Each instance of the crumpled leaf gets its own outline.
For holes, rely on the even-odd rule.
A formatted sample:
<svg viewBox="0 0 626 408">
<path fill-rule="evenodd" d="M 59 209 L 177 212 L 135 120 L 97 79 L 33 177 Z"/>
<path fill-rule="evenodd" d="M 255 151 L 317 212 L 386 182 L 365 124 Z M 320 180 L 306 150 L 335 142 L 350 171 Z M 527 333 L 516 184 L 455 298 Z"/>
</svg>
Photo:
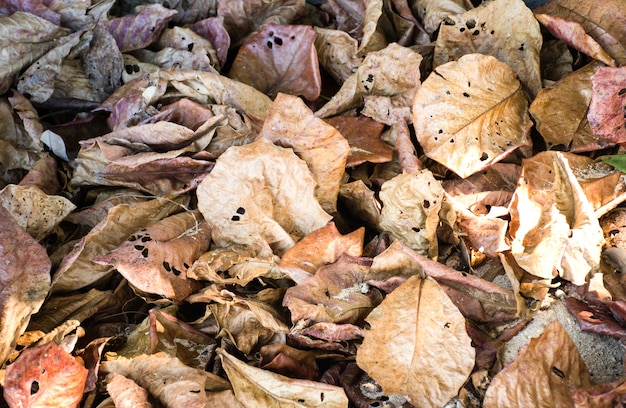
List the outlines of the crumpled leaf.
<svg viewBox="0 0 626 408">
<path fill-rule="evenodd" d="M 219 246 L 237 245 L 251 246 L 266 254 L 273 252 L 280 256 L 297 241 L 313 231 L 326 225 L 331 218 L 321 207 L 314 196 L 315 182 L 304 161 L 300 160 L 291 149 L 282 148 L 274 145 L 267 139 L 261 138 L 250 145 L 232 147 L 219 157 L 212 171 L 197 187 L 198 207 L 212 230 L 212 239 Z"/>
<path fill-rule="evenodd" d="M 0 43 L 0 60 L 5 61 L 0 66 L 0 94 L 4 94 L 12 85 L 18 74 L 31 63 L 57 45 L 56 40 L 68 34 L 68 30 L 30 13 L 18 11 L 8 16 L 0 16 Z"/>
<path fill-rule="evenodd" d="M 76 207 L 72 202 L 61 196 L 55 196 L 47 195 L 37 187 L 18 186 L 14 185 L 9 185 L 0 191 L 0 205 L 7 209 L 21 227 L 25 229 L 35 240 L 40 241 L 50 233 L 69 213 L 73 211 Z"/>
<path fill-rule="evenodd" d="M 339 84 L 343 84 L 344 81 L 356 71 L 362 60 L 361 58 L 357 56 L 358 44 L 357 40 L 344 31 L 315 27 L 317 34 L 315 38 L 315 46 L 320 64 L 329 75 Z"/>
<path fill-rule="evenodd" d="M 572 47 L 609 66 L 615 67 L 615 62 L 593 38 L 586 33 L 582 25 L 577 22 L 568 20 L 552 15 L 536 13 L 535 18 L 551 32 L 555 37 L 559 38 Z"/>
<path fill-rule="evenodd" d="M 337 210 L 336 203 L 350 148 L 348 141 L 333 126 L 314 116 L 312 111 L 305 105 L 303 101 L 295 96 L 281 93 L 276 98 L 269 115 L 264 123 L 261 135 L 279 146 L 292 148 L 297 155 L 306 162 L 316 182 L 315 197 L 325 211 L 332 214 Z"/>
<path fill-rule="evenodd" d="M 306 13 L 306 5 L 304 0 L 285 0 L 278 2 L 269 2 L 262 0 L 232 0 L 230 1 L 218 1 L 217 10 L 217 16 L 223 18 L 224 26 L 230 35 L 233 46 L 241 45 L 247 35 L 255 31 L 265 24 L 270 24 L 285 25 L 296 21 Z"/>
<path fill-rule="evenodd" d="M 220 68 L 220 64 L 215 50 L 211 42 L 195 32 L 190 28 L 175 26 L 176 27 L 164 29 L 159 38 L 157 44 L 161 49 L 170 48 L 198 53 L 209 58 L 210 66 L 206 70 L 211 71 L 213 67 L 218 72 Z"/>
<path fill-rule="evenodd" d="M 618 66 L 626 63 L 626 17 L 624 5 L 621 0 L 610 0 L 599 3 L 589 0 L 550 0 L 534 9 L 535 14 L 546 14 L 579 23 L 588 35 L 594 38 L 616 62 Z"/>
<path fill-rule="evenodd" d="M 315 354 L 310 351 L 302 350 L 291 347 L 285 344 L 277 343 L 264 346 L 260 349 L 259 353 L 261 357 L 259 367 L 263 369 L 294 378 L 309 380 L 316 380 L 319 376 L 318 367 L 315 358 Z"/>
<path fill-rule="evenodd" d="M 593 91 L 587 116 L 589 123 L 594 135 L 601 137 L 615 143 L 626 143 L 626 66 L 617 68 L 601 67 L 591 77 L 591 82 Z"/>
<path fill-rule="evenodd" d="M 339 116 L 331 118 L 325 119 L 325 121 L 335 127 L 348 142 L 350 146 L 350 152 L 345 167 L 353 167 L 365 162 L 376 163 L 384 163 L 392 160 L 393 154 L 393 150 L 381 138 L 384 124 L 365 116 Z"/>
<path fill-rule="evenodd" d="M 577 389 L 571 394 L 576 408 L 608 408 L 623 403 L 624 398 L 624 394 L 626 394 L 626 379 L 622 378 L 618 380 L 608 383 L 599 384 Z"/>
<path fill-rule="evenodd" d="M 197 258 L 209 248 L 211 231 L 206 222 L 200 220 L 199 212 L 186 211 L 163 219 L 153 225 L 141 230 L 129 237 L 127 241 L 106 255 L 93 258 L 93 262 L 102 265 L 111 265 L 128 280 L 131 285 L 141 293 L 154 294 L 180 302 L 193 292 L 195 288 L 195 283 L 187 278 L 187 271 Z"/>
<path fill-rule="evenodd" d="M 248 365 L 221 349 L 218 349 L 218 355 L 232 385 L 237 399 L 244 407 L 257 407 L 261 406 L 274 407 L 314 407 L 321 406 L 333 408 L 343 408 L 348 406 L 348 400 L 342 388 L 318 382 L 290 378 Z"/>
<path fill-rule="evenodd" d="M 438 284 L 432 279 L 413 276 L 393 291 L 366 319 L 370 325 L 370 329 L 366 330 L 362 345 L 357 350 L 357 365 L 379 383 L 387 395 L 394 394 L 406 395 L 414 406 L 441 407 L 456 395 L 469 376 L 474 365 L 475 352 L 465 328 L 465 319 Z"/>
<path fill-rule="evenodd" d="M 119 204 L 109 210 L 106 218 L 97 225 L 73 247 L 70 253 L 63 258 L 54 275 L 51 291 L 56 294 L 69 292 L 89 286 L 111 275 L 112 271 L 108 265 L 99 265 L 92 262 L 94 258 L 105 255 L 120 245 L 141 228 L 146 228 L 163 218 L 178 210 L 188 202 L 188 196 L 174 199 L 157 198 L 143 203 L 129 204 Z"/>
<path fill-rule="evenodd" d="M 576 155 L 557 152 L 545 152 L 524 160 L 519 182 L 511 204 L 510 234 L 513 239 L 511 243 L 512 253 L 519 265 L 533 275 L 550 280 L 557 274 L 577 285 L 583 285 L 589 272 L 599 265 L 602 246 L 604 242 L 603 234 L 592 207 L 587 199 L 568 162 L 568 158 L 574 160 Z"/>
<path fill-rule="evenodd" d="M 577 152 L 607 147 L 609 142 L 603 138 L 595 136 L 591 130 L 587 115 L 592 96 L 592 88 L 591 77 L 600 67 L 600 63 L 591 63 L 573 72 L 552 86 L 542 89 L 529 107 L 529 111 L 536 123 L 536 127 L 546 142 L 546 148 L 551 149 L 562 146 L 568 151 Z"/>
<path fill-rule="evenodd" d="M 479 54 L 463 55 L 459 60 L 439 66 L 423 83 L 417 92 L 413 106 L 413 122 L 419 143 L 428 157 L 442 164 L 463 178 L 477 172 L 502 159 L 512 151 L 521 146 L 527 146 L 531 144 L 529 133 L 532 123 L 527 113 L 528 102 L 514 71 L 505 64 L 492 57 Z"/>
<path fill-rule="evenodd" d="M 410 108 L 415 90 L 419 85 L 420 74 L 419 67 L 422 60 L 422 56 L 408 48 L 392 43 L 382 50 L 368 53 L 356 72 L 346 79 L 341 88 L 332 98 L 329 102 L 316 112 L 316 116 L 323 118 L 331 117 L 363 105 L 365 100 L 369 96 L 385 96 L 403 103 Z"/>
<path fill-rule="evenodd" d="M 4 397 L 9 405 L 13 407 L 49 407 L 53 406 L 73 408 L 79 406 L 83 395 L 83 391 L 88 372 L 83 365 L 64 350 L 53 342 L 49 342 L 46 344 L 26 349 L 15 362 L 7 367 L 4 388 Z"/>
<path fill-rule="evenodd" d="M 36 112 L 30 103 L 22 96 L 15 92 L 13 98 L 0 98 L 0 132 L 4 135 L 0 139 L 0 164 L 5 170 L 20 169 L 29 169 L 33 168 L 38 160 L 44 155 L 43 150 L 43 145 L 40 139 L 42 129 L 38 119 L 33 114 Z M 38 127 L 32 125 L 27 127 L 25 122 L 38 123 Z M 21 116 L 27 116 L 22 120 L 17 119 Z"/>
<path fill-rule="evenodd" d="M 572 391 L 577 388 L 591 385 L 589 373 L 575 345 L 565 330 L 558 321 L 553 321 L 539 337 L 531 339 L 527 346 L 511 364 L 507 366 L 495 376 L 487 390 L 483 404 L 485 408 L 505 407 L 528 407 L 532 406 L 569 407 L 574 406 L 572 398 Z"/>
<path fill-rule="evenodd" d="M 231 40 L 223 24 L 223 17 L 212 17 L 197 21 L 189 27 L 193 30 L 193 31 L 210 41 L 214 49 L 215 49 L 219 64 L 222 67 L 227 62 L 228 52 Z M 199 1 L 196 3 L 207 3 L 203 1 Z"/>
<path fill-rule="evenodd" d="M 103 362 L 100 370 L 105 373 L 118 373 L 132 380 L 137 384 L 148 391 L 151 397 L 165 406 L 172 407 L 200 407 L 211 406 L 213 396 L 210 394 L 231 390 L 227 380 L 203 370 L 193 368 L 186 365 L 176 358 L 167 357 L 162 352 L 148 356 L 143 355 L 130 359 L 121 358 L 116 360 Z"/>
<path fill-rule="evenodd" d="M 447 62 L 457 60 L 463 55 L 474 53 L 490 55 L 507 64 L 515 71 L 519 79 L 533 97 L 542 87 L 539 59 L 539 55 L 542 44 L 542 37 L 539 26 L 531 11 L 522 0 L 497 0 L 486 3 L 461 15 L 449 16 L 441 27 L 437 38 L 433 63 L 434 68 Z"/>
<path fill-rule="evenodd" d="M 300 25 L 282 25 L 268 24 L 251 38 L 240 48 L 229 72 L 231 78 L 250 85 L 273 98 L 280 93 L 284 93 L 301 96 L 308 100 L 313 101 L 319 97 L 321 89 L 321 80 L 316 50 L 314 44 L 316 33 L 314 29 L 308 26 Z"/>
<path fill-rule="evenodd" d="M 176 13 L 176 10 L 171 10 L 159 4 L 150 4 L 146 5 L 138 5 L 135 9 L 135 13 L 116 18 L 111 20 L 108 27 L 110 34 L 114 37 L 118 47 L 121 52 L 126 52 L 138 49 L 144 48 L 156 41 L 163 30 Z"/>
<path fill-rule="evenodd" d="M 473 6 L 471 2 L 467 0 L 417 0 L 413 2 L 412 9 L 422 22 L 427 33 L 431 35 L 440 27 L 440 23 L 445 20 L 448 16 L 452 15 L 461 14 L 473 8 Z"/>
<path fill-rule="evenodd" d="M 127 378 L 120 374 L 116 373 L 110 373 L 106 379 L 107 384 L 106 388 L 108 393 L 113 400 L 115 407 L 124 408 L 152 408 L 152 404 L 148 400 L 148 392 L 132 380 Z"/>
<path fill-rule="evenodd" d="M 366 284 L 367 274 L 371 261 L 366 258 L 360 258 L 342 254 L 336 262 L 319 268 L 315 274 L 296 285 L 286 290 L 282 305 L 290 309 L 293 324 L 305 318 L 315 322 L 345 323 L 357 324 L 383 299 L 380 292 Z"/>
<path fill-rule="evenodd" d="M 17 339 L 25 330 L 32 315 L 38 311 L 46 297 L 50 288 L 50 275 L 51 263 L 45 249 L 41 246 L 19 226 L 17 222 L 5 208 L 0 205 L 0 259 L 3 259 L 3 265 L 0 269 L 0 339 L 0 363 L 4 363 L 15 346 Z"/>
<path fill-rule="evenodd" d="M 284 254 L 281 258 L 279 265 L 281 269 L 285 270 L 294 282 L 299 283 L 311 276 L 322 266 L 333 263 L 344 253 L 355 257 L 360 257 L 362 253 L 365 229 L 361 228 L 343 236 L 337 229 L 334 222 L 329 222 L 327 225 L 307 235 Z"/>
<path fill-rule="evenodd" d="M 432 258 L 438 256 L 438 243 L 436 233 L 440 222 L 450 225 L 454 224 L 456 216 L 451 206 L 444 200 L 444 191 L 440 182 L 435 179 L 430 170 L 425 169 L 411 174 L 401 174 L 384 183 L 380 192 L 380 199 L 382 203 L 381 218 L 378 226 L 379 230 L 388 232 L 392 238 L 400 240 L 413 249 Z"/>
</svg>

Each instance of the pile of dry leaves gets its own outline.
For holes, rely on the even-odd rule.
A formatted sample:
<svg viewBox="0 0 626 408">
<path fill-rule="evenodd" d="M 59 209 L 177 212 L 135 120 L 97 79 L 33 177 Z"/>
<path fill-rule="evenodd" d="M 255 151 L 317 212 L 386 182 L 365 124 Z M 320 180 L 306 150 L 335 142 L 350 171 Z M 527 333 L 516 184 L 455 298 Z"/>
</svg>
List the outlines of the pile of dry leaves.
<svg viewBox="0 0 626 408">
<path fill-rule="evenodd" d="M 626 401 L 626 379 L 595 385 L 571 338 L 556 320 L 506 365 L 499 352 L 558 291 L 582 329 L 626 340 L 625 219 L 619 205 L 626 199 L 626 178 L 602 159 L 620 153 L 626 138 L 626 4 L 621 0 L 551 0 L 531 11 L 522 0 L 358 0 L 23 1 L 0 1 L 0 358 L 4 399 L 9 407 L 238 407 L 288 406 L 519 407 L 544 406 L 609 407 Z"/>
</svg>

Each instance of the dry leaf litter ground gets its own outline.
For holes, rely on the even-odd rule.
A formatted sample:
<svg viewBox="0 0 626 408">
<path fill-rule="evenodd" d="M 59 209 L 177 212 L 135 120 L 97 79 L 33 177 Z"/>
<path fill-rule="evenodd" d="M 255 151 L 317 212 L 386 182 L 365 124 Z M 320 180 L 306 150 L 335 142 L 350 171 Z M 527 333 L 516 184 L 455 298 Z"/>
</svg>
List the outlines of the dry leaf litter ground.
<svg viewBox="0 0 626 408">
<path fill-rule="evenodd" d="M 626 338 L 626 177 L 626 113 L 626 2 L 563 0 L 375 0 L 347 2 L 331 0 L 234 0 L 57 2 L 8 0 L 0 3 L 0 347 L 2 406 L 17 407 L 311 407 L 612 407 L 626 404 L 623 343 Z"/>
</svg>

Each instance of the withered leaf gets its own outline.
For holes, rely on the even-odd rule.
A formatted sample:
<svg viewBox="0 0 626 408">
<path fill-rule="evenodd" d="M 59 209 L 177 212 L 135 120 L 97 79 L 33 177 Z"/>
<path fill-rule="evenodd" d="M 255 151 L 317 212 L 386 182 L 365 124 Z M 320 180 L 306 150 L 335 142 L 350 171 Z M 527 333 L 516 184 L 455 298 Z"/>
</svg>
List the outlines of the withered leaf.
<svg viewBox="0 0 626 408">
<path fill-rule="evenodd" d="M 456 395 L 468 377 L 474 365 L 475 352 L 465 328 L 465 319 L 438 284 L 432 279 L 413 276 L 391 293 L 366 319 L 371 327 L 365 334 L 362 345 L 357 349 L 357 364 L 381 385 L 386 394 L 407 395 L 414 406 L 441 407 Z"/>
<path fill-rule="evenodd" d="M 590 126 L 594 134 L 615 143 L 624 143 L 626 139 L 626 66 L 617 68 L 603 67 L 598 69 L 596 73 L 591 76 L 591 80 L 593 92 L 591 98 L 591 102 L 589 106 L 589 111 L 587 115 Z"/>
<path fill-rule="evenodd" d="M 467 0 L 416 0 L 412 6 L 413 10 L 423 23 L 425 29 L 429 34 L 433 34 L 440 26 L 441 22 L 449 16 L 463 13 L 468 10 L 474 8 L 471 2 Z"/>
<path fill-rule="evenodd" d="M 530 145 L 529 131 L 532 124 L 527 112 L 528 106 L 527 100 L 514 71 L 505 64 L 492 57 L 479 54 L 469 54 L 463 56 L 457 61 L 447 63 L 436 68 L 434 73 L 427 78 L 417 92 L 413 106 L 413 121 L 418 141 L 428 157 L 442 164 L 464 178 L 499 161 L 518 147 Z"/>
<path fill-rule="evenodd" d="M 345 167 L 353 167 L 365 162 L 376 163 L 390 162 L 393 156 L 393 151 L 386 143 L 381 140 L 381 136 L 384 126 L 384 124 L 365 116 L 339 116 L 331 118 L 325 119 L 325 121 L 335 127 L 348 142 L 350 146 L 350 152 Z"/>
<path fill-rule="evenodd" d="M 113 19 L 109 23 L 108 30 L 114 38 L 120 51 L 125 52 L 134 50 L 146 47 L 158 39 L 163 29 L 176 13 L 176 10 L 171 10 L 159 4 L 149 4 L 136 6 L 135 13 Z"/>
<path fill-rule="evenodd" d="M 148 398 L 148 392 L 133 381 L 118 373 L 112 373 L 107 376 L 107 391 L 113 400 L 115 407 L 128 408 L 152 408 L 152 404 L 149 403 Z"/>
<path fill-rule="evenodd" d="M 301 96 L 308 100 L 314 100 L 318 98 L 321 90 L 321 80 L 316 50 L 314 44 L 316 33 L 313 28 L 302 25 L 284 25 L 268 24 L 240 48 L 229 73 L 231 78 L 250 85 L 273 98 L 281 92 Z"/>
</svg>

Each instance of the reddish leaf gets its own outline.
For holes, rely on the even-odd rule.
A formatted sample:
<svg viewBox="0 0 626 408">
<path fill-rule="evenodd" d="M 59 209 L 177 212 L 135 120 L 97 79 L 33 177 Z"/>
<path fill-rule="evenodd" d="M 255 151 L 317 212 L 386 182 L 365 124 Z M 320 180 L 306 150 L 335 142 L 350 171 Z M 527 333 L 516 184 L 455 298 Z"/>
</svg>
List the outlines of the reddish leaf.
<svg viewBox="0 0 626 408">
<path fill-rule="evenodd" d="M 83 395 L 83 391 L 88 372 L 78 361 L 53 342 L 25 350 L 15 362 L 7 367 L 4 389 L 4 396 L 10 406 L 15 407 L 78 407 Z"/>
<path fill-rule="evenodd" d="M 314 44 L 316 33 L 311 27 L 300 25 L 284 25 L 268 24 L 240 48 L 230 71 L 230 77 L 250 85 L 273 98 L 280 92 L 302 96 L 308 100 L 314 100 L 318 98 L 321 90 L 321 80 L 316 50 Z"/>
<path fill-rule="evenodd" d="M 393 154 L 393 150 L 385 143 L 381 139 L 384 124 L 364 116 L 339 116 L 325 120 L 333 126 L 347 139 L 350 146 L 350 153 L 345 167 L 353 167 L 365 162 L 380 163 L 391 161 Z"/>
<path fill-rule="evenodd" d="M 146 47 L 155 41 L 160 35 L 163 29 L 176 13 L 176 11 L 166 8 L 159 4 L 151 4 L 137 6 L 135 14 L 121 17 L 111 20 L 109 24 L 109 31 L 114 38 L 120 51 L 125 52 L 134 50 Z"/>
<path fill-rule="evenodd" d="M 599 69 L 591 78 L 593 92 L 589 109 L 588 116 L 589 123 L 594 134 L 616 143 L 626 143 L 626 65 L 625 67 L 615 68 L 604 67 Z"/>
</svg>

